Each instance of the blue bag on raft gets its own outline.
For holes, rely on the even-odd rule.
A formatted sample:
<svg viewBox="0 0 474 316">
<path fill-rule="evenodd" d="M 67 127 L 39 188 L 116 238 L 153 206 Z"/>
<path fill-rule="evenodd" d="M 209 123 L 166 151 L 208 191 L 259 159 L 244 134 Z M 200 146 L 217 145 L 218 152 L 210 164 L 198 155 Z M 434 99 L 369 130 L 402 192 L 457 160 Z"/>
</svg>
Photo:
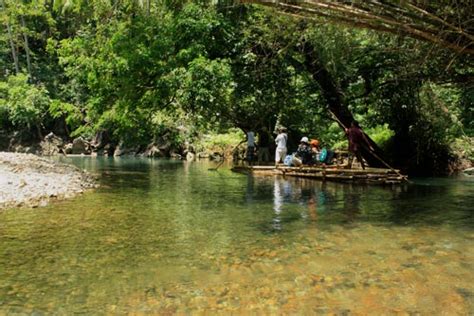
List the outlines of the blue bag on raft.
<svg viewBox="0 0 474 316">
<path fill-rule="evenodd" d="M 323 148 L 320 153 L 319 156 L 319 161 L 321 162 L 325 162 L 325 161 L 327 157 L 328 152 L 326 148 Z"/>
</svg>

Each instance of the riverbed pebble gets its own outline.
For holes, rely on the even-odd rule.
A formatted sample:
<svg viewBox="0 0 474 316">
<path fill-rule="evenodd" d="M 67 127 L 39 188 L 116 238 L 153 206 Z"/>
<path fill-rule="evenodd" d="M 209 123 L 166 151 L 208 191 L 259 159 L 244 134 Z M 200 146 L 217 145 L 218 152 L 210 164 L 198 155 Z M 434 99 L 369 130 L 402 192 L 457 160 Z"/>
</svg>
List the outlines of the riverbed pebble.
<svg viewBox="0 0 474 316">
<path fill-rule="evenodd" d="M 86 190 L 96 186 L 94 178 L 89 174 L 73 166 L 30 154 L 24 154 L 0 152 L 0 209 L 8 207 L 19 206 L 38 207 L 46 205 L 51 198 L 56 198 L 71 197 L 82 193 Z"/>
</svg>

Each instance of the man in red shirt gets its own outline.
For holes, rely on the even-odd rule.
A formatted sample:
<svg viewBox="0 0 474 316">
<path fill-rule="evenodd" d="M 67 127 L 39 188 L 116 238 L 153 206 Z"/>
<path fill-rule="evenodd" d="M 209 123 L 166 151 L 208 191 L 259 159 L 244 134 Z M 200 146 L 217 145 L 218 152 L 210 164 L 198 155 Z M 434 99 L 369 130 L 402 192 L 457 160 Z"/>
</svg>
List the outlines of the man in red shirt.
<svg viewBox="0 0 474 316">
<path fill-rule="evenodd" d="M 362 169 L 366 169 L 362 158 L 361 151 L 361 147 L 365 146 L 371 150 L 373 149 L 369 142 L 367 138 L 361 129 L 357 121 L 352 121 L 350 128 L 346 128 L 345 131 L 348 138 L 349 144 L 349 150 L 350 154 L 349 159 L 349 168 L 351 168 L 354 157 L 355 156 L 361 165 Z"/>
</svg>

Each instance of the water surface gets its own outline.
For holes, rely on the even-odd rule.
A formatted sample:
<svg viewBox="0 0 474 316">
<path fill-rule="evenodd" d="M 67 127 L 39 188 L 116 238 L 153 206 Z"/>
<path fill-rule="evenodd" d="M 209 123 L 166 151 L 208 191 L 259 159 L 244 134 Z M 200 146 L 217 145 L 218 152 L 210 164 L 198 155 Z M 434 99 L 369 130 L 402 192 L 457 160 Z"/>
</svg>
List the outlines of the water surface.
<svg viewBox="0 0 474 316">
<path fill-rule="evenodd" d="M 414 185 L 398 187 L 382 187 L 327 183 L 302 179 L 271 177 L 254 177 L 233 173 L 224 167 L 212 172 L 213 163 L 121 158 L 68 158 L 71 162 L 98 175 L 102 188 L 70 200 L 55 202 L 46 207 L 35 209 L 10 209 L 0 213 L 0 314 L 18 313 L 71 314 L 149 313 L 158 314 L 203 312 L 352 314 L 474 314 L 474 179 L 465 177 L 446 179 L 418 179 Z"/>
</svg>

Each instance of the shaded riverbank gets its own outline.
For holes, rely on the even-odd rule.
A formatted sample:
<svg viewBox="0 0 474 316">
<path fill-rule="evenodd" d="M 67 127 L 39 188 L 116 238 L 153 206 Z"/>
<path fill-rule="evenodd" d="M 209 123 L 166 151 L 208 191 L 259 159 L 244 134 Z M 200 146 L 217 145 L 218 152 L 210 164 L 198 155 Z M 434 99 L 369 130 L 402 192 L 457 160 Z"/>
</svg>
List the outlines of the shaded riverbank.
<svg viewBox="0 0 474 316">
<path fill-rule="evenodd" d="M 82 171 L 75 166 L 57 162 L 30 154 L 24 154 L 0 152 L 0 209 L 13 206 L 29 206 L 34 207 L 46 205 L 50 199 L 56 199 L 69 198 L 82 193 L 86 190 L 95 187 L 95 180 L 89 173 Z"/>
</svg>

